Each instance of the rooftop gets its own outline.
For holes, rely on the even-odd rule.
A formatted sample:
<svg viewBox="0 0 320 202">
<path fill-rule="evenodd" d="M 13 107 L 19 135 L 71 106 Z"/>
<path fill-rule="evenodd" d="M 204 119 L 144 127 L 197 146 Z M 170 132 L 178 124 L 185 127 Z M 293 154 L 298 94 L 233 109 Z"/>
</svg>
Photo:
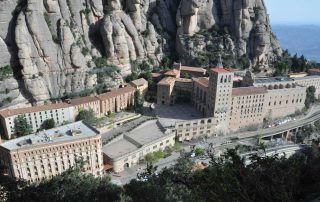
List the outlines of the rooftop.
<svg viewBox="0 0 320 202">
<path fill-rule="evenodd" d="M 162 73 L 151 73 L 152 77 L 155 78 L 162 76 Z"/>
<path fill-rule="evenodd" d="M 265 94 L 267 93 L 267 89 L 264 87 L 245 87 L 243 88 L 233 88 L 232 91 L 232 95 L 233 97 L 247 95 L 261 94 Z"/>
<path fill-rule="evenodd" d="M 103 147 L 103 152 L 109 157 L 115 159 L 113 158 L 118 158 L 124 155 L 129 154 L 141 148 L 141 146 L 149 144 L 155 142 L 155 141 L 164 137 L 168 135 L 161 130 L 161 128 L 155 119 L 144 123 L 137 128 L 132 131 L 128 134 L 125 134 L 123 138 L 112 143 L 108 144 Z"/>
<path fill-rule="evenodd" d="M 307 70 L 310 71 L 320 72 L 320 69 L 313 68 L 311 69 Z"/>
<path fill-rule="evenodd" d="M 158 82 L 158 85 L 173 85 L 176 79 L 172 77 L 166 77 L 164 78 Z"/>
<path fill-rule="evenodd" d="M 198 78 L 194 78 L 194 81 L 205 87 L 209 87 L 209 79 L 205 77 L 200 77 Z"/>
<path fill-rule="evenodd" d="M 229 73 L 231 72 L 223 68 L 212 68 L 211 70 L 212 72 L 221 73 Z"/>
<path fill-rule="evenodd" d="M 148 82 L 143 78 L 139 78 L 141 79 L 134 80 L 130 82 L 132 84 L 136 86 L 142 86 L 146 84 L 148 84 Z"/>
<path fill-rule="evenodd" d="M 287 82 L 294 81 L 294 79 L 286 77 L 272 77 L 268 78 L 257 78 L 255 79 L 255 83 L 261 84 L 266 83 L 272 83 L 283 82 Z"/>
<path fill-rule="evenodd" d="M 96 97 L 92 96 L 88 96 L 79 98 L 71 99 L 66 100 L 66 102 L 72 105 L 76 105 L 85 104 L 90 102 L 94 102 L 100 100 Z"/>
<path fill-rule="evenodd" d="M 180 71 L 175 69 L 171 69 L 173 70 L 169 70 L 164 73 L 166 75 L 171 76 L 175 76 L 179 75 Z"/>
<path fill-rule="evenodd" d="M 93 137 L 99 134 L 99 132 L 84 123 L 81 121 L 51 129 L 26 136 L 10 140 L 0 145 L 0 146 L 10 150 L 20 149 L 25 148 L 32 148 L 32 147 L 48 145 L 53 143 L 57 143 L 62 142 L 75 140 L 88 137 Z"/>
<path fill-rule="evenodd" d="M 308 80 L 311 79 L 320 79 L 320 75 L 314 75 L 312 76 L 307 76 L 299 78 L 293 78 L 294 81 Z"/>
<path fill-rule="evenodd" d="M 141 145 L 145 145 L 161 138 L 166 136 L 159 123 L 155 120 L 144 123 L 140 126 L 132 131 L 127 135 L 130 139 L 131 138 Z"/>
<path fill-rule="evenodd" d="M 135 88 L 130 85 L 127 86 L 122 88 L 116 89 L 106 93 L 98 95 L 96 97 L 101 100 L 105 100 L 111 98 L 121 95 L 125 93 L 134 92 L 135 90 Z"/>
<path fill-rule="evenodd" d="M 119 140 L 114 142 L 110 144 L 105 145 L 102 149 L 105 154 L 109 157 L 113 159 L 116 158 L 120 157 L 126 154 L 133 152 L 138 149 L 138 147 L 127 140 L 125 139 L 121 139 Z"/>
<path fill-rule="evenodd" d="M 186 82 L 187 83 L 192 82 L 192 79 L 182 78 L 176 78 L 175 81 L 178 82 Z"/>
<path fill-rule="evenodd" d="M 53 110 L 58 109 L 71 107 L 71 105 L 66 103 L 59 103 L 55 104 L 52 104 L 36 106 L 26 108 L 8 109 L 1 111 L 0 112 L 0 116 L 4 117 L 8 117 L 12 116 L 17 115 L 28 113 L 40 112 L 41 111 Z"/>
<path fill-rule="evenodd" d="M 205 73 L 206 71 L 206 70 L 200 67 L 195 67 L 185 66 L 181 66 L 181 70 L 183 71 L 198 72 Z"/>
</svg>

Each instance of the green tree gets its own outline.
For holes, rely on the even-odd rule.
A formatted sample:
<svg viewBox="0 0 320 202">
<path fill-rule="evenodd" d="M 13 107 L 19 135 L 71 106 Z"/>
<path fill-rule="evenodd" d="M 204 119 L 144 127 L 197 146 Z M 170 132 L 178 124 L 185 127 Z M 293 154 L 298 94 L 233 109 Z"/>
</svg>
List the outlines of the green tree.
<svg viewBox="0 0 320 202">
<path fill-rule="evenodd" d="M 48 119 L 43 122 L 41 128 L 46 130 L 51 129 L 55 127 L 55 122 L 53 118 L 49 119 Z"/>
<path fill-rule="evenodd" d="M 143 96 L 139 90 L 137 90 L 136 92 L 135 90 L 134 97 L 134 105 L 135 109 L 137 109 L 141 107 L 142 107 L 144 100 Z"/>
<path fill-rule="evenodd" d="M 92 124 L 96 122 L 96 119 L 94 111 L 91 109 L 87 110 L 83 109 L 81 110 L 80 110 L 78 115 L 76 119 L 78 121 L 83 121 L 89 124 Z"/>
<path fill-rule="evenodd" d="M 15 129 L 15 133 L 18 137 L 25 136 L 31 134 L 33 130 L 32 131 L 32 127 L 29 123 L 28 125 L 27 119 L 23 115 L 19 115 L 19 116 L 15 118 L 14 123 Z"/>
<path fill-rule="evenodd" d="M 205 155 L 205 149 L 201 148 L 196 148 L 195 151 L 195 155 L 197 156 L 201 156 Z"/>
<path fill-rule="evenodd" d="M 314 86 L 311 86 L 307 88 L 306 93 L 305 108 L 309 109 L 311 104 L 313 104 L 315 101 L 316 100 L 315 93 L 316 90 Z"/>
</svg>

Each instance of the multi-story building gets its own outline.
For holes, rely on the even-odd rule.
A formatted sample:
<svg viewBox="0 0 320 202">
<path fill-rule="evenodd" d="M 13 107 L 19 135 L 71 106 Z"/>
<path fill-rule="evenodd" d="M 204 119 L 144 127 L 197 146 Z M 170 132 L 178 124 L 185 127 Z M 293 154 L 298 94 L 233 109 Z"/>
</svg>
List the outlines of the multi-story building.
<svg viewBox="0 0 320 202">
<path fill-rule="evenodd" d="M 109 112 L 118 112 L 127 108 L 130 106 L 134 105 L 134 94 L 136 90 L 135 88 L 130 85 L 127 85 L 127 86 L 102 94 L 95 96 L 99 99 L 100 103 L 100 105 L 101 115 L 105 115 Z"/>
<path fill-rule="evenodd" d="M 157 85 L 157 103 L 160 104 L 169 105 L 173 105 L 175 102 L 175 94 L 172 92 L 174 92 L 175 78 L 171 77 L 164 77 Z"/>
<path fill-rule="evenodd" d="M 222 132 L 228 128 L 231 105 L 232 94 L 233 82 L 233 76 L 234 76 L 233 72 L 228 71 L 222 68 L 215 68 L 210 70 L 209 86 L 208 90 L 206 111 L 206 117 L 213 117 L 217 119 L 217 123 L 220 125 Z"/>
<path fill-rule="evenodd" d="M 134 80 L 130 82 L 130 86 L 131 85 L 143 95 L 145 95 L 148 89 L 148 81 L 147 81 L 143 78 L 139 78 L 141 79 Z"/>
<path fill-rule="evenodd" d="M 212 118 L 205 118 L 203 119 L 198 119 L 194 120 L 177 122 L 175 125 L 174 130 L 179 141 L 183 141 L 188 140 L 186 141 L 200 137 L 214 137 L 222 134 L 219 134 L 222 132 L 220 127 L 216 119 Z"/>
<path fill-rule="evenodd" d="M 262 124 L 264 119 L 265 111 L 265 99 L 268 92 L 265 87 L 245 87 L 243 88 L 236 88 L 232 89 L 232 98 L 230 114 L 229 129 L 234 131 L 251 126 L 258 126 Z"/>
<path fill-rule="evenodd" d="M 89 109 L 93 110 L 94 113 L 96 117 L 100 117 L 100 102 L 98 98 L 94 96 L 88 96 L 86 97 L 77 98 L 73 99 L 69 99 L 65 100 L 66 103 L 70 104 L 74 107 L 75 113 L 74 112 L 75 119 L 81 109 L 82 110 L 89 110 Z"/>
<path fill-rule="evenodd" d="M 0 145 L 0 165 L 4 168 L 7 175 L 15 179 L 23 179 L 33 183 L 59 174 L 76 165 L 77 162 L 82 160 L 85 163 L 84 170 L 89 173 L 93 174 L 95 176 L 99 176 L 103 174 L 103 162 L 101 137 L 96 130 L 82 122 L 78 122 L 45 131 L 8 141 Z"/>
<path fill-rule="evenodd" d="M 319 99 L 320 99 L 320 75 L 312 75 L 314 76 L 309 76 L 297 78 L 294 78 L 294 80 L 296 83 L 297 84 L 305 87 L 314 86 L 316 90 L 315 95 L 316 98 Z"/>
<path fill-rule="evenodd" d="M 194 82 L 193 87 L 192 102 L 193 104 L 197 109 L 199 111 L 205 116 L 205 112 L 207 104 L 207 100 L 209 83 L 209 79 L 204 77 L 200 77 L 198 78 L 194 78 L 193 80 Z"/>
<path fill-rule="evenodd" d="M 165 131 L 159 123 L 155 120 L 144 123 L 142 126 L 141 126 L 132 131 L 128 134 L 125 134 L 115 139 L 111 142 L 103 147 L 104 159 L 104 163 L 112 167 L 114 172 L 119 173 L 123 171 L 125 167 L 130 167 L 136 164 L 141 160 L 143 160 L 146 155 L 150 153 L 158 151 L 162 151 L 169 147 L 172 147 L 175 143 L 175 133 L 169 131 Z"/>
<path fill-rule="evenodd" d="M 15 119 L 19 116 L 24 116 L 29 124 L 32 126 L 32 131 L 35 132 L 40 129 L 44 121 L 52 118 L 57 126 L 67 123 L 74 122 L 74 108 L 72 105 L 65 103 L 59 103 L 57 104 L 51 104 L 39 106 L 30 107 L 26 108 L 11 109 L 7 109 L 0 112 L 0 118 L 3 130 L 4 135 L 10 140 L 15 133 Z"/>
</svg>

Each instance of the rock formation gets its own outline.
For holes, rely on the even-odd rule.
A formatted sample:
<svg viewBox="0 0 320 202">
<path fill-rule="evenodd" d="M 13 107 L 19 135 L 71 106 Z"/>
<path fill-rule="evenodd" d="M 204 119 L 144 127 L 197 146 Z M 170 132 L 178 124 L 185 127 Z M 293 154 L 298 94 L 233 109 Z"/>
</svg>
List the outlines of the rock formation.
<svg viewBox="0 0 320 202">
<path fill-rule="evenodd" d="M 271 30 L 267 13 L 263 0 L 113 0 L 12 0 L 1 0 L 0 5 L 0 68 L 9 65 L 14 69 L 14 76 L 0 82 L 0 87 L 8 89 L 6 93 L 0 90 L 0 102 L 9 97 L 13 99 L 24 97 L 29 101 L 43 101 L 53 98 L 60 98 L 67 94 L 74 93 L 97 87 L 97 74 L 93 73 L 96 68 L 95 60 L 104 57 L 110 65 L 118 66 L 123 77 L 131 73 L 130 61 L 147 62 L 155 66 L 160 64 L 164 57 L 169 57 L 176 53 L 178 59 L 187 65 L 193 64 L 197 61 L 202 64 L 222 53 L 225 58 L 235 59 L 241 57 L 249 57 L 251 66 L 267 67 L 275 58 L 281 54 L 281 50 Z M 115 87 L 123 81 L 118 75 L 109 79 L 104 77 L 103 81 L 105 86 Z"/>
</svg>

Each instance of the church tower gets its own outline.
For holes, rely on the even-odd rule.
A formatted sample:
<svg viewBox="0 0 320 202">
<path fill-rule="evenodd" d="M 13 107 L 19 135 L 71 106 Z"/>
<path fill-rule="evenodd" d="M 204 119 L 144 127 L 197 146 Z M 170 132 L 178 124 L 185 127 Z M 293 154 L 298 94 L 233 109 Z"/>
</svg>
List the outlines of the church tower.
<svg viewBox="0 0 320 202">
<path fill-rule="evenodd" d="M 219 128 L 220 126 L 220 131 L 225 132 L 228 130 L 230 115 L 232 96 L 233 81 L 234 73 L 227 70 L 222 67 L 222 63 L 220 59 L 220 61 L 216 68 L 211 69 L 209 73 L 210 74 L 209 81 L 208 97 L 208 101 L 206 109 L 206 117 L 215 117 L 218 122 Z"/>
</svg>

